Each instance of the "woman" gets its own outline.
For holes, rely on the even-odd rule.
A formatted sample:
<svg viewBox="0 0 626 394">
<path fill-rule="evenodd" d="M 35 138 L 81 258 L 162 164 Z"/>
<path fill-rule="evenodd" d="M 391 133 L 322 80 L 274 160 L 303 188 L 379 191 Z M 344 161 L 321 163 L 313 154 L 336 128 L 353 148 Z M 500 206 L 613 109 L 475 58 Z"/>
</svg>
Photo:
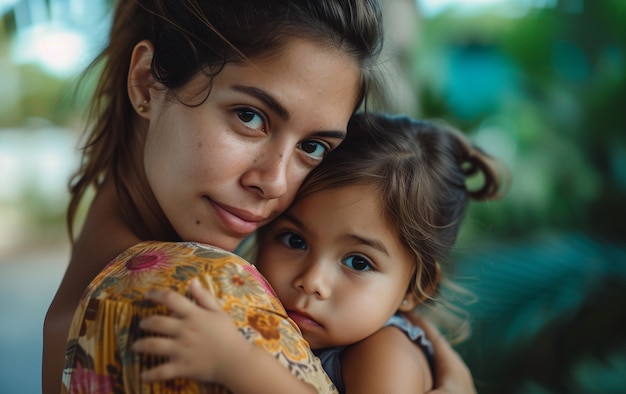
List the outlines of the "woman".
<svg viewBox="0 0 626 394">
<path fill-rule="evenodd" d="M 248 234 L 278 215 L 289 205 L 305 175 L 342 141 L 350 115 L 362 102 L 372 79 L 372 66 L 382 42 L 380 8 L 375 0 L 339 1 L 204 0 L 129 0 L 117 2 L 109 44 L 97 60 L 103 67 L 92 105 L 93 128 L 88 136 L 83 163 L 74 180 L 68 218 L 70 233 L 81 200 L 92 187 L 96 190 L 82 228 L 74 242 L 70 264 L 46 317 L 44 328 L 43 392 L 58 392 L 69 324 L 84 289 L 113 258 L 141 241 L 195 241 L 231 250 Z"/>
</svg>

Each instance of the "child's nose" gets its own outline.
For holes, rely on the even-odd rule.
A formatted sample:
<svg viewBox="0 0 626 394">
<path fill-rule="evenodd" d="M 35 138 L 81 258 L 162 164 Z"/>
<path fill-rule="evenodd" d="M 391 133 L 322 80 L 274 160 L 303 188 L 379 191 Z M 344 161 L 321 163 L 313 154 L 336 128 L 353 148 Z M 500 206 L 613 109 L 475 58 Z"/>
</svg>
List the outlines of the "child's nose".
<svg viewBox="0 0 626 394">
<path fill-rule="evenodd" d="M 306 269 L 301 272 L 294 280 L 294 287 L 295 287 L 306 294 L 314 296 L 318 299 L 325 299 L 329 297 L 331 292 L 330 277 L 329 267 L 324 267 L 324 265 L 319 263 L 308 264 Z"/>
</svg>

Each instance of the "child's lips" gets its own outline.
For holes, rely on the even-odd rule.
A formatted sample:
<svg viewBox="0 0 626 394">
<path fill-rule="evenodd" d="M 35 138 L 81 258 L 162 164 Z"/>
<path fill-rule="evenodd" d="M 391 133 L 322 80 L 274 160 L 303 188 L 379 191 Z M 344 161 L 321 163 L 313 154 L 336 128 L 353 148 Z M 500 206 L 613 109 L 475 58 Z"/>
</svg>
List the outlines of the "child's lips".
<svg viewBox="0 0 626 394">
<path fill-rule="evenodd" d="M 321 324 L 319 323 L 309 315 L 307 313 L 293 310 L 288 310 L 287 313 L 288 315 L 301 329 L 306 328 L 321 327 Z"/>
</svg>

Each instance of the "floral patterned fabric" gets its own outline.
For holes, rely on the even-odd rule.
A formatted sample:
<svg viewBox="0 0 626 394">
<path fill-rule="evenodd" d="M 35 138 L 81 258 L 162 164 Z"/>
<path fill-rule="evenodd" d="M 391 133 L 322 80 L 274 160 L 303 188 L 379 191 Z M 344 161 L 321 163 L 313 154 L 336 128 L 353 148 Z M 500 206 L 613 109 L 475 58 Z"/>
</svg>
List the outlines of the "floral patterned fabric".
<svg viewBox="0 0 626 394">
<path fill-rule="evenodd" d="M 155 288 L 170 288 L 186 295 L 189 281 L 195 276 L 216 295 L 223 308 L 232 318 L 244 337 L 271 353 L 297 377 L 313 385 L 320 393 L 336 393 L 335 389 L 295 324 L 291 321 L 269 285 L 253 266 L 238 256 L 214 247 L 193 243 L 143 242 L 125 251 L 106 267 L 87 288 L 73 319 L 67 344 L 62 393 L 228 393 L 223 386 L 182 379 L 151 383 L 141 382 L 140 373 L 161 362 L 159 357 L 135 354 L 129 346 L 143 334 L 138 327 L 141 318 L 156 313 L 167 313 L 166 308 L 143 299 L 144 291 Z"/>
</svg>

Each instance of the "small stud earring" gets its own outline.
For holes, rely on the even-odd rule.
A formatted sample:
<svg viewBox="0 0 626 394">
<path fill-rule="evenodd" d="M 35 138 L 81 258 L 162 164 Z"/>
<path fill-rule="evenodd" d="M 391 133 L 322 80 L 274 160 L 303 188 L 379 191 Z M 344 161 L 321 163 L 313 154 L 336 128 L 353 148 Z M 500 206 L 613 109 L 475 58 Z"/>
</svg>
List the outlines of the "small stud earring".
<svg viewBox="0 0 626 394">
<path fill-rule="evenodd" d="M 148 105 L 148 101 L 146 100 L 144 100 L 144 102 L 138 106 L 138 112 L 142 113 L 146 111 L 146 106 Z"/>
<path fill-rule="evenodd" d="M 404 306 L 408 305 L 408 300 L 404 299 L 402 302 L 403 307 Z"/>
</svg>

